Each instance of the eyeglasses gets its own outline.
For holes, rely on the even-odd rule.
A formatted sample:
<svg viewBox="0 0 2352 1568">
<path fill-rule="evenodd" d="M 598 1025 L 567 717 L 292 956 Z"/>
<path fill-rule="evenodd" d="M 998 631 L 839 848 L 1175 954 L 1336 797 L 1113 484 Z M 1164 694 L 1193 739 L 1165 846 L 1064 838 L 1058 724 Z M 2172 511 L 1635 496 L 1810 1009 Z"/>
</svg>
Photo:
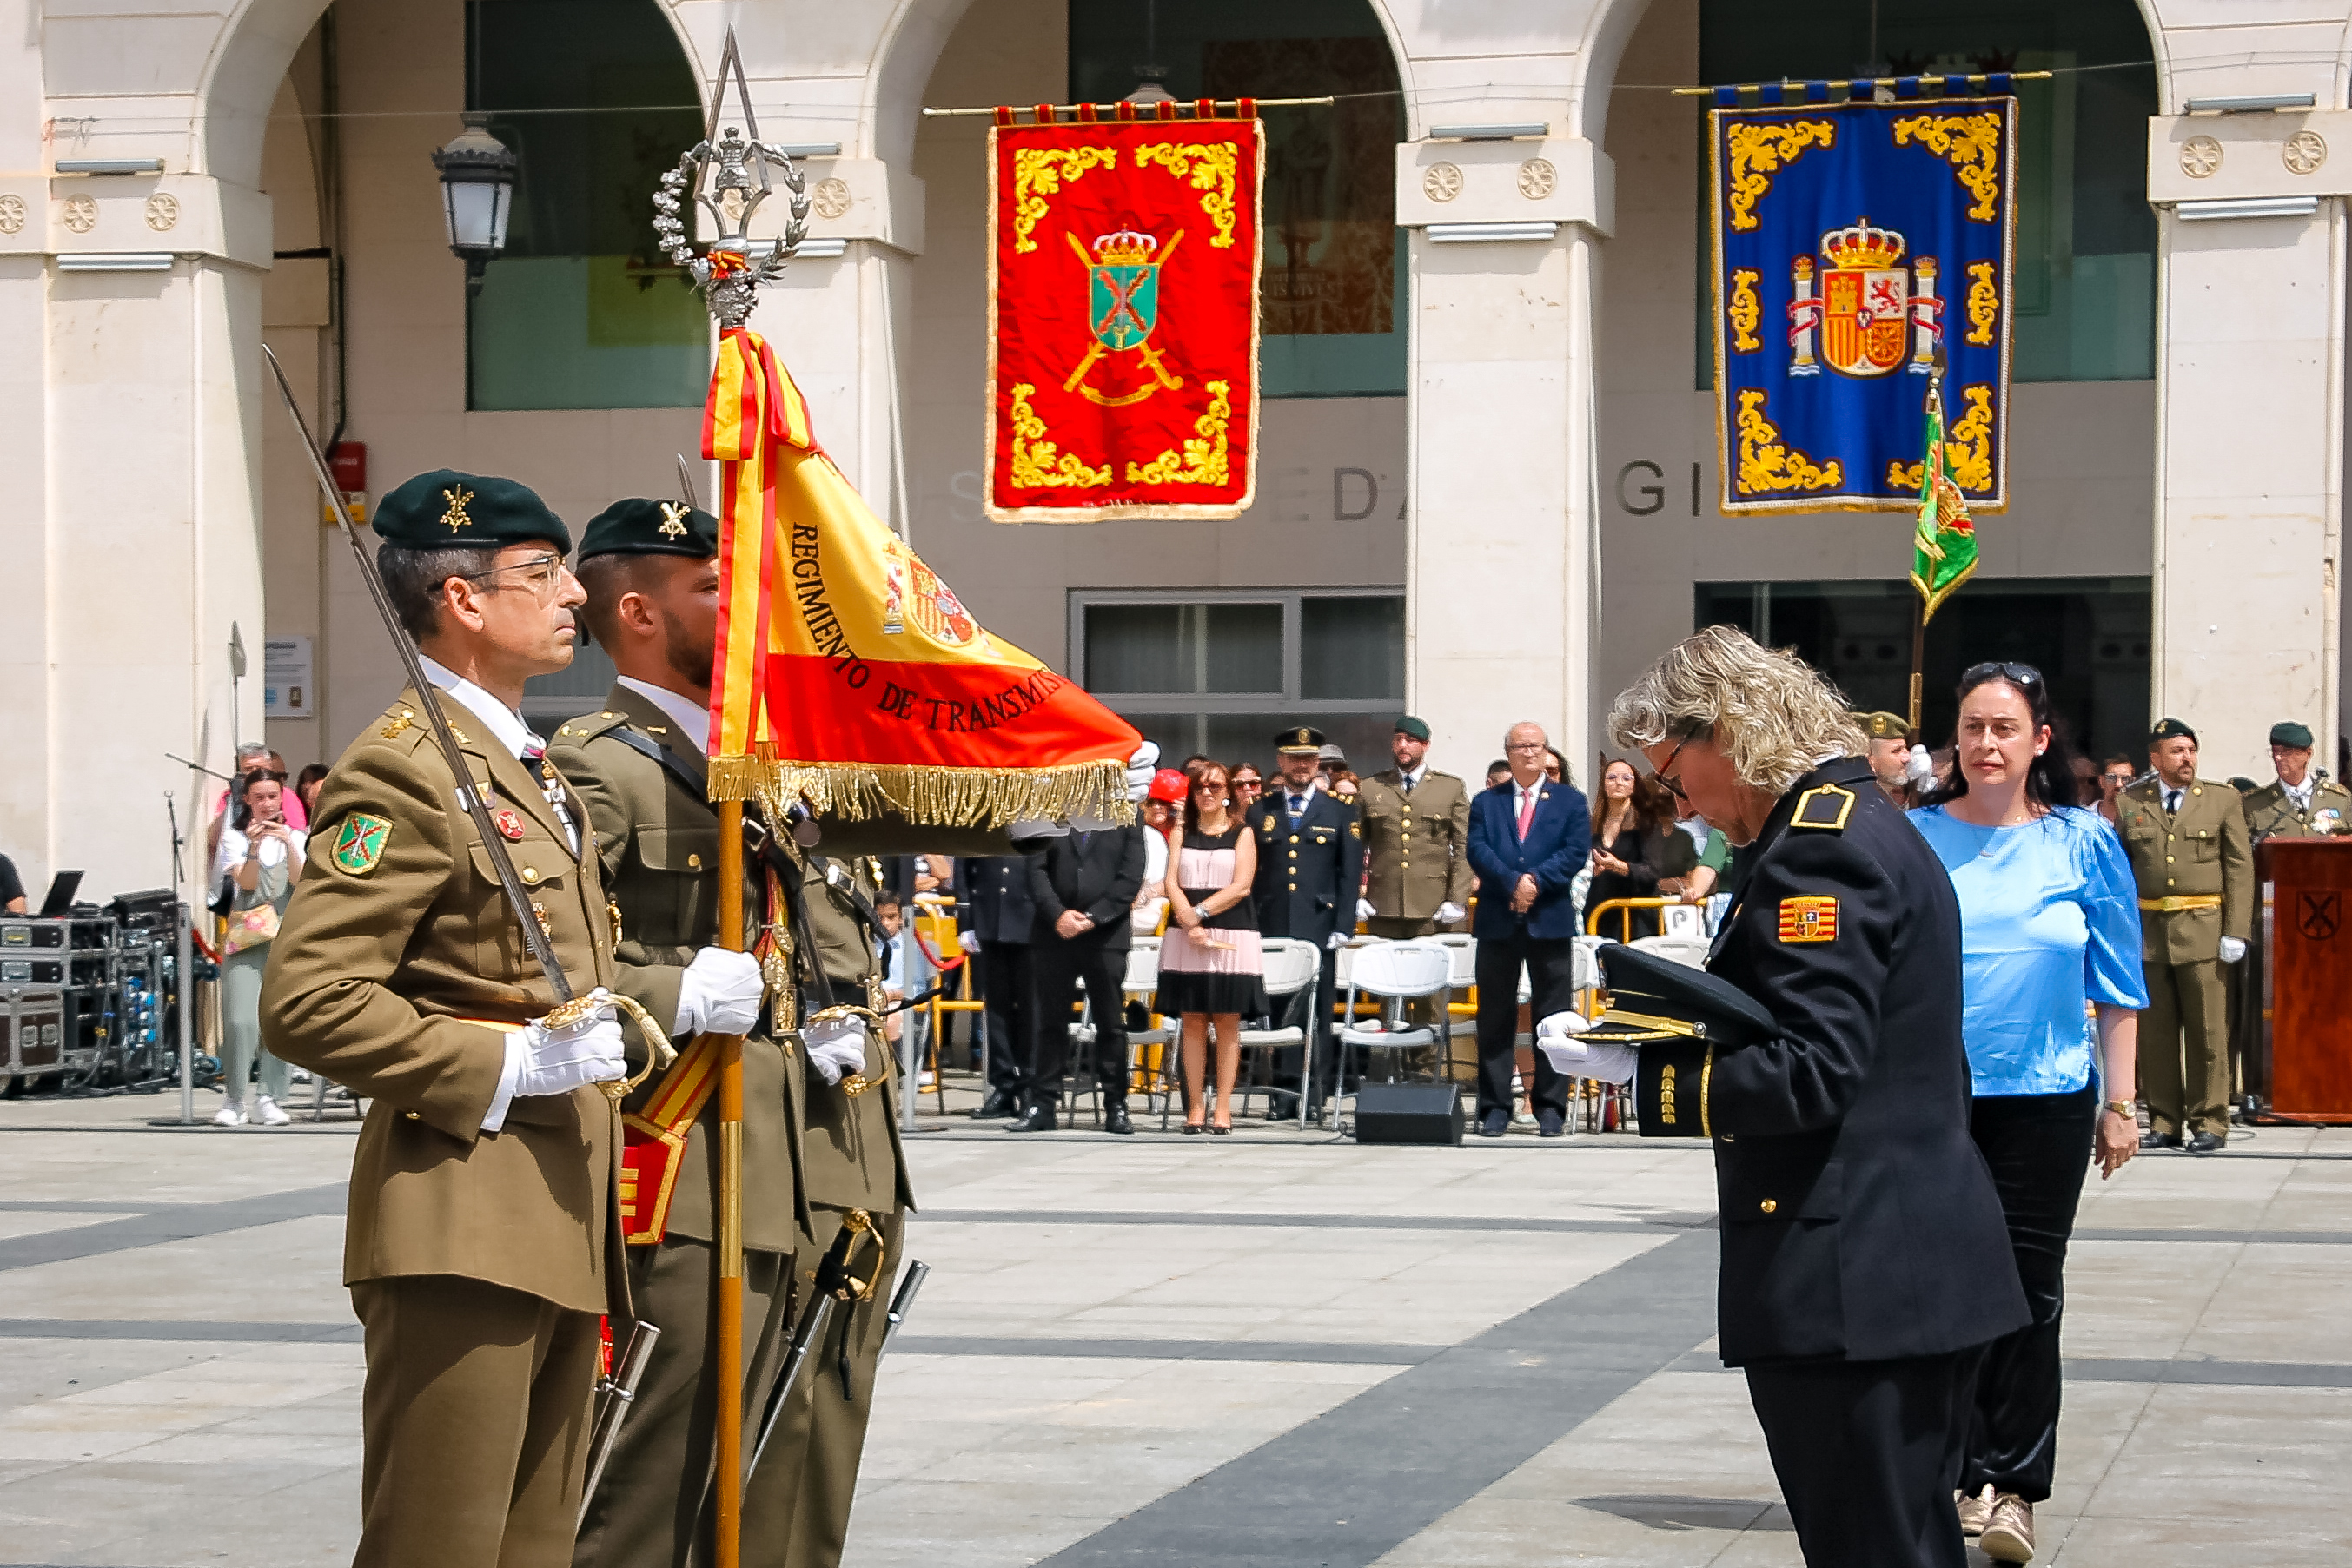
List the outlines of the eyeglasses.
<svg viewBox="0 0 2352 1568">
<path fill-rule="evenodd" d="M 1549 749 L 1544 742 L 1518 742 L 1507 744 L 1506 752 L 1534 751 L 1545 751 Z"/>
<path fill-rule="evenodd" d="M 565 570 L 562 557 L 551 554 L 531 559 L 490 569 L 481 572 L 457 575 L 470 581 L 481 581 L 505 572 L 517 571 L 530 573 L 524 583 L 537 597 L 541 603 L 551 602 Z"/>
<path fill-rule="evenodd" d="M 1680 801 L 1689 804 L 1689 799 L 1678 779 L 1668 775 L 1666 769 L 1672 766 L 1691 739 L 1696 738 L 1700 731 L 1692 731 L 1685 736 L 1676 745 L 1663 765 L 1654 770 L 1654 777 Z"/>
<path fill-rule="evenodd" d="M 1998 677 L 2021 689 L 2041 685 L 2044 680 L 2040 671 L 2030 665 L 2010 662 L 1990 661 L 1978 664 L 1962 672 L 1959 682 L 1963 688 Z"/>
</svg>

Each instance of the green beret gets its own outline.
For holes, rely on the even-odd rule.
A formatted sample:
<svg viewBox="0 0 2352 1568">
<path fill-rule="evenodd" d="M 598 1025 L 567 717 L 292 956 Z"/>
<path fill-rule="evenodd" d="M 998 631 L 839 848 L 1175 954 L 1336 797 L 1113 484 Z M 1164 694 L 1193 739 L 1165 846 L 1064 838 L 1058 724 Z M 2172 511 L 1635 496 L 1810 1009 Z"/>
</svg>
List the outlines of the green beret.
<svg viewBox="0 0 2352 1568">
<path fill-rule="evenodd" d="M 530 488 L 508 479 L 438 470 L 413 476 L 387 494 L 376 507 L 372 526 L 383 542 L 421 550 L 454 547 L 494 549 L 515 544 L 546 541 L 568 555 L 572 542 L 567 527 Z"/>
<path fill-rule="evenodd" d="M 2273 725 L 2269 735 L 2269 744 L 2305 749 L 2312 748 L 2315 743 L 2313 733 L 2305 725 L 2292 720 Z"/>
<path fill-rule="evenodd" d="M 2196 732 L 2185 723 L 2176 718 L 2168 716 L 2159 720 L 2151 730 L 2149 739 L 2151 745 L 2174 737 L 2182 737 L 2196 740 Z"/>
<path fill-rule="evenodd" d="M 1871 739 L 1908 738 L 1910 731 L 1906 716 L 1888 712 L 1858 713 L 1853 716 Z"/>
<path fill-rule="evenodd" d="M 712 515 L 678 501 L 633 497 L 614 502 L 591 520 L 583 535 L 580 560 L 608 554 L 675 554 L 705 560 L 718 554 L 718 521 Z"/>
<path fill-rule="evenodd" d="M 1394 731 L 1425 744 L 1431 740 L 1432 733 L 1430 727 L 1424 721 L 1411 716 L 1402 716 L 1394 723 Z"/>
</svg>

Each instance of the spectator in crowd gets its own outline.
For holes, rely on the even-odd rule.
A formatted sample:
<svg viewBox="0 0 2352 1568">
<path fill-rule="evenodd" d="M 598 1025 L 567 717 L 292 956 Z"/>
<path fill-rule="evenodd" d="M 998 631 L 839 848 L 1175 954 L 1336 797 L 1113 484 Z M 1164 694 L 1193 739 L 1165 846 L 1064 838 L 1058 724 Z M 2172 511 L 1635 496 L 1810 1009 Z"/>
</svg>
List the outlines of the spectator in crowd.
<svg viewBox="0 0 2352 1568">
<path fill-rule="evenodd" d="M 1557 747 L 1547 746 L 1545 753 L 1545 776 L 1550 782 L 1573 784 L 1572 776 L 1564 755 Z"/>
<path fill-rule="evenodd" d="M 1199 777 L 1201 768 L 1189 772 L 1162 768 L 1155 774 L 1140 810 L 1145 829 L 1146 864 L 1143 883 L 1135 901 L 1131 921 L 1138 934 L 1157 935 L 1169 904 L 1167 887 L 1168 834 L 1178 822 L 1180 810 L 1192 782 Z M 1202 768 L 1221 765 L 1203 763 Z"/>
<path fill-rule="evenodd" d="M 2100 800 L 2099 767 L 2095 759 L 2081 752 L 2070 752 L 2070 765 L 2075 789 L 2074 799 L 2064 803 L 2085 808 L 2094 806 Z"/>
<path fill-rule="evenodd" d="M 1507 759 L 1498 758 L 1490 763 L 1486 777 L 1485 788 L 1491 789 L 1511 778 L 1512 768 Z M 1549 770 L 1548 766 L 1547 776 Z"/>
<path fill-rule="evenodd" d="M 1034 973 L 1031 947 L 1034 913 L 1031 896 L 1032 856 L 1010 855 L 967 858 L 961 868 L 967 895 L 957 904 L 958 944 L 975 965 L 983 1005 L 987 1092 L 974 1116 L 987 1120 L 1015 1115 L 1022 1065 L 1030 1052 L 1029 1029 L 1034 1018 Z"/>
<path fill-rule="evenodd" d="M 26 912 L 27 903 L 25 889 L 16 867 L 8 857 L 0 854 L 0 913 L 21 915 Z"/>
<path fill-rule="evenodd" d="M 1343 748 L 1335 744 L 1326 743 L 1318 749 L 1318 782 L 1325 789 L 1329 789 L 1338 775 L 1348 770 Z"/>
<path fill-rule="evenodd" d="M 906 950 L 908 941 L 904 921 L 904 908 L 898 894 L 886 886 L 878 892 L 874 901 L 878 934 L 877 947 L 880 979 L 886 1005 L 901 1000 L 905 995 Z M 895 1045 L 901 1036 L 906 1013 L 889 1010 L 883 1018 L 883 1038 Z"/>
<path fill-rule="evenodd" d="M 1359 776 L 1350 769 L 1343 768 L 1328 775 L 1328 787 L 1335 798 L 1360 809 L 1361 787 Z"/>
<path fill-rule="evenodd" d="M 1307 1115 L 1316 1116 L 1337 1075 L 1338 1054 L 1326 1048 L 1336 997 L 1337 951 L 1354 928 L 1354 910 L 1362 877 L 1363 844 L 1354 808 L 1320 789 L 1318 770 L 1323 734 L 1309 726 L 1283 730 L 1275 738 L 1281 772 L 1279 785 L 1262 799 L 1249 821 L 1256 839 L 1255 925 L 1262 936 L 1311 941 L 1323 950 L 1315 998 L 1308 1008 L 1316 1068 Z M 1278 1091 L 1270 1097 L 1269 1117 L 1281 1121 L 1298 1114 L 1295 1095 Z M 1296 1083 L 1301 1073 L 1286 1049 L 1276 1065 L 1277 1079 Z"/>
<path fill-rule="evenodd" d="M 1686 904 L 1704 904 L 1719 892 L 1733 852 L 1727 835 L 1706 823 L 1703 818 L 1693 816 L 1679 825 L 1697 842 L 1697 862 L 1680 881 L 1676 893 Z"/>
<path fill-rule="evenodd" d="M 1230 771 L 1213 761 L 1190 781 L 1188 794 L 1169 833 L 1171 925 L 1161 945 L 1158 967 L 1160 1009 L 1181 1019 L 1181 1055 L 1187 1099 L 1186 1134 L 1202 1133 L 1209 1103 L 1203 1093 L 1210 1033 L 1215 1036 L 1215 1121 L 1205 1125 L 1213 1134 L 1230 1134 L 1241 1015 L 1265 1012 L 1261 942 L 1251 901 L 1256 869 L 1256 843 L 1233 805 Z"/>
<path fill-rule="evenodd" d="M 294 788 L 295 803 L 301 809 L 306 822 L 315 817 L 317 799 L 330 770 L 324 764 L 314 763 L 305 767 L 297 779 Z"/>
<path fill-rule="evenodd" d="M 2137 777 L 2138 769 L 2129 758 L 2120 754 L 2109 758 L 2102 764 L 2098 777 L 2098 799 L 2095 806 L 2096 813 L 2112 827 L 2117 824 L 2117 797 Z"/>
<path fill-rule="evenodd" d="M 259 1009 L 262 979 L 278 926 L 303 866 L 303 840 L 285 821 L 283 779 L 258 768 L 240 780 L 220 841 L 214 877 L 229 879 L 236 890 L 227 923 L 220 976 L 225 1103 L 212 1119 L 215 1125 L 286 1125 L 290 1119 L 278 1103 L 287 1092 L 290 1068 L 261 1045 Z M 260 1091 L 248 1113 L 245 1095 L 258 1060 Z"/>
<path fill-rule="evenodd" d="M 222 832 L 235 809 L 236 793 L 244 779 L 253 772 L 268 768 L 269 748 L 262 742 L 247 742 L 238 746 L 234 752 L 234 774 L 213 801 L 207 827 L 206 852 L 208 864 L 217 860 Z"/>
<path fill-rule="evenodd" d="M 1008 1131 L 1054 1132 L 1069 1055 L 1069 1023 L 1079 984 L 1084 984 L 1094 1030 L 1095 1067 L 1105 1109 L 1105 1131 L 1127 1135 L 1134 1131 L 1126 1105 L 1129 1069 L 1124 997 L 1125 965 L 1132 931 L 1130 911 L 1143 878 L 1145 831 L 1139 821 L 1119 828 L 1075 831 L 1049 840 L 1043 852 L 1031 858 L 1032 956 L 1035 977 L 1035 1019 L 1030 1028 L 1031 1049 L 1017 1090 L 1021 1106 Z"/>
<path fill-rule="evenodd" d="M 1234 809 L 1237 815 L 1245 816 L 1264 791 L 1264 777 L 1254 765 L 1244 763 L 1234 768 L 1233 775 Z"/>
<path fill-rule="evenodd" d="M 1476 940 L 1477 1035 L 1480 1069 L 1477 1131 L 1481 1136 L 1503 1136 L 1511 1120 L 1518 1012 L 1517 986 L 1523 968 L 1530 981 L 1532 1017 L 1544 1018 L 1567 1010 L 1571 998 L 1576 919 L 1570 886 L 1588 858 L 1591 833 L 1586 799 L 1571 785 L 1547 780 L 1546 759 L 1552 753 L 1540 726 L 1521 722 L 1505 737 L 1510 776 L 1473 800 L 1468 839 L 1469 858 L 1483 887 L 1472 928 Z M 1557 1137 L 1564 1132 L 1569 1082 L 1538 1052 L 1534 1059 L 1530 1100 L 1541 1136 Z"/>
<path fill-rule="evenodd" d="M 2117 836 L 2073 802 L 2078 783 L 2041 673 L 2021 664 L 1981 664 L 1960 676 L 1956 772 L 1950 784 L 1910 816 L 1950 875 L 1960 905 L 1964 1039 L 1971 1081 L 1970 1132 L 1994 1178 L 2032 1321 L 1989 1345 L 1978 1376 L 1959 1485 L 1962 1526 L 1996 1562 L 2027 1562 L 2033 1555 L 2032 1509 L 2051 1495 L 2061 1403 L 2060 1328 L 2063 1265 L 2088 1159 L 2110 1176 L 2137 1147 L 2134 1104 L 2137 1011 L 2147 1003 L 2138 956 L 2141 936 L 2131 873 Z M 2094 1009 L 2103 1071 L 2095 1075 L 2084 1020 L 2086 1003 Z"/>
<path fill-rule="evenodd" d="M 1601 768 L 1601 800 L 1591 827 L 1591 880 L 1586 896 L 1588 913 L 1612 900 L 1680 894 L 1680 883 L 1662 890 L 1662 880 L 1683 878 L 1697 863 L 1697 852 L 1689 836 L 1675 829 L 1674 800 L 1662 785 L 1640 776 L 1628 760 L 1612 759 Z M 1604 920 L 1600 935 L 1631 938 L 1658 935 L 1661 924 L 1655 909 L 1632 909 Z"/>
<path fill-rule="evenodd" d="M 1880 711 L 1856 713 L 1853 716 L 1868 739 L 1867 758 L 1877 786 L 1899 807 L 1912 804 L 1912 781 L 1910 776 L 1911 747 L 1916 739 L 1904 716 Z"/>
</svg>

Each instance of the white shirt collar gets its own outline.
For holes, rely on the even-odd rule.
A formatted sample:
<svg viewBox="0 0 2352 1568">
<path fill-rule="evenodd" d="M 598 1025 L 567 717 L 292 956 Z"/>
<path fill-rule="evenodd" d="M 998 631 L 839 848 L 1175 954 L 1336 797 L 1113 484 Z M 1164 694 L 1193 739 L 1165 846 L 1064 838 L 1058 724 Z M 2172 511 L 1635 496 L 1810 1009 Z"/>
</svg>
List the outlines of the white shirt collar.
<svg viewBox="0 0 2352 1568">
<path fill-rule="evenodd" d="M 626 675 L 618 677 L 618 684 L 655 703 L 676 727 L 681 740 L 690 743 L 695 755 L 708 755 L 709 711 L 706 706 L 680 694 Z"/>
<path fill-rule="evenodd" d="M 1512 782 L 1516 798 L 1522 801 L 1530 796 L 1538 795 L 1549 783 L 1549 776 L 1541 776 L 1530 785 L 1520 786 L 1515 779 Z"/>
<path fill-rule="evenodd" d="M 2300 810 L 2308 810 L 2315 791 L 2316 779 L 2314 773 L 2307 771 L 2303 784 L 2299 786 L 2290 786 L 2280 780 L 2282 788 L 2287 795 L 2294 799 Z"/>
<path fill-rule="evenodd" d="M 531 730 L 516 712 L 485 690 L 420 653 L 420 663 L 427 678 L 478 717 L 489 733 L 511 755 L 520 760 L 530 750 L 544 750 L 545 742 Z"/>
<path fill-rule="evenodd" d="M 1417 788 L 1427 773 L 1428 766 L 1425 762 L 1412 769 L 1400 769 L 1400 781 L 1402 785 L 1410 788 Z"/>
</svg>

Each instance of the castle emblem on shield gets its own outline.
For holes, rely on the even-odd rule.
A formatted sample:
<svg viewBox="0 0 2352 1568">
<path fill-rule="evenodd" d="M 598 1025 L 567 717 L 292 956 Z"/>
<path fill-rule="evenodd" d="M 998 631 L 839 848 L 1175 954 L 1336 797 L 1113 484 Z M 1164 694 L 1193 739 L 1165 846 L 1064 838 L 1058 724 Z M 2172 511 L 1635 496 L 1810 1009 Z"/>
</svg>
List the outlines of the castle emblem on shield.
<svg viewBox="0 0 2352 1568">
<path fill-rule="evenodd" d="M 1792 376 L 1818 376 L 1822 361 L 1839 374 L 1864 379 L 1885 375 L 1902 367 L 1916 374 L 1927 374 L 1941 331 L 1942 299 L 1936 294 L 1937 258 L 1924 255 L 1903 266 L 1907 242 L 1900 233 L 1871 225 L 1865 215 L 1853 225 L 1822 235 L 1819 249 L 1828 267 L 1818 269 L 1813 256 L 1800 256 L 1792 265 L 1793 300 L 1789 307 Z"/>
</svg>

